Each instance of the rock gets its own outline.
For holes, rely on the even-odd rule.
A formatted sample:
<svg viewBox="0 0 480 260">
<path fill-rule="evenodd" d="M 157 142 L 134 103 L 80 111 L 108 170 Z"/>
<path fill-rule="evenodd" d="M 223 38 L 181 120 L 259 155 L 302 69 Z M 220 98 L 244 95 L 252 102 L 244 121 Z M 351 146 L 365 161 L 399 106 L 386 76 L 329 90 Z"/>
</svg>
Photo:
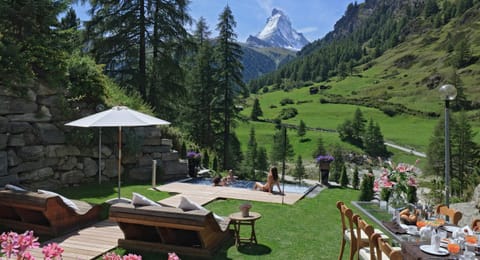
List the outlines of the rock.
<svg viewBox="0 0 480 260">
<path fill-rule="evenodd" d="M 2 187 L 7 184 L 19 184 L 19 180 L 17 175 L 15 174 L 9 174 L 11 175 L 1 176 L 0 177 L 0 186 L 2 186 Z"/>
<path fill-rule="evenodd" d="M 146 167 L 150 166 L 151 168 L 152 162 L 152 157 L 149 155 L 145 155 L 141 157 L 138 160 L 138 166 L 143 167 L 148 166 Z"/>
<path fill-rule="evenodd" d="M 170 147 L 161 145 L 163 146 L 143 146 L 143 153 L 165 153 L 170 152 Z"/>
<path fill-rule="evenodd" d="M 56 152 L 57 149 L 63 148 L 63 146 L 59 145 L 46 145 L 44 148 L 45 156 L 48 157 L 57 157 L 57 153 Z"/>
<path fill-rule="evenodd" d="M 8 127 L 7 128 L 8 124 L 8 118 L 0 116 L 0 133 L 5 133 L 7 131 Z"/>
<path fill-rule="evenodd" d="M 8 166 L 11 167 L 13 167 L 18 165 L 23 162 L 22 161 L 17 155 L 14 150 L 9 150 L 7 153 Z"/>
<path fill-rule="evenodd" d="M 10 135 L 8 139 L 8 146 L 16 147 L 25 146 L 25 142 L 23 134 L 19 134 L 15 135 Z"/>
<path fill-rule="evenodd" d="M 39 123 L 34 125 L 39 129 L 39 131 L 41 139 L 42 139 L 43 143 L 48 144 L 61 144 L 65 143 L 65 137 L 63 131 L 60 131 L 55 125 L 48 123 Z"/>
<path fill-rule="evenodd" d="M 16 174 L 20 173 L 29 172 L 40 169 L 45 167 L 45 161 L 41 160 L 43 161 L 36 161 L 24 162 L 15 167 L 9 169 L 9 174 Z"/>
<path fill-rule="evenodd" d="M 87 157 L 88 158 L 84 158 L 83 163 L 85 176 L 89 177 L 94 176 L 96 175 L 98 170 L 98 166 L 97 162 L 92 159 Z"/>
<path fill-rule="evenodd" d="M 61 145 L 55 150 L 56 156 L 57 157 L 74 156 L 78 156 L 80 155 L 80 151 L 77 147 L 68 145 Z"/>
<path fill-rule="evenodd" d="M 8 124 L 8 132 L 12 134 L 18 134 L 26 132 L 32 132 L 33 130 L 33 128 L 29 123 L 25 122 L 12 122 Z"/>
<path fill-rule="evenodd" d="M 62 158 L 59 163 L 57 169 L 62 170 L 72 170 L 77 164 L 77 158 L 72 156 L 70 156 L 68 157 Z"/>
<path fill-rule="evenodd" d="M 44 157 L 44 151 L 43 146 L 37 145 L 35 146 L 27 146 L 21 147 L 17 153 L 18 156 L 24 161 L 35 161 L 40 159 Z"/>
<path fill-rule="evenodd" d="M 39 113 L 24 113 L 26 114 L 14 115 L 8 115 L 7 117 L 10 121 L 15 122 L 25 121 L 26 122 L 48 122 L 51 120 L 51 116 L 49 117 L 46 115 Z"/>
<path fill-rule="evenodd" d="M 0 150 L 2 150 L 6 149 L 8 140 L 8 136 L 5 134 L 0 134 Z"/>
<path fill-rule="evenodd" d="M 175 151 L 176 152 L 162 153 L 161 153 L 159 157 L 154 156 L 154 158 L 160 158 L 161 160 L 168 161 L 177 161 L 179 158 L 179 153 Z"/>
<path fill-rule="evenodd" d="M 0 115 L 25 114 L 30 114 L 35 112 L 39 109 L 36 103 L 22 98 L 6 98 L 0 102 Z"/>
<path fill-rule="evenodd" d="M 136 180 L 140 180 L 144 181 L 151 180 L 152 172 L 152 168 L 150 167 L 138 167 L 130 170 L 129 173 L 128 177 L 131 179 Z"/>
<path fill-rule="evenodd" d="M 54 174 L 52 168 L 46 167 L 47 168 L 43 168 L 39 169 L 29 172 L 20 173 L 19 176 L 20 181 L 24 181 L 28 182 L 44 180 L 49 178 L 53 176 Z"/>
<path fill-rule="evenodd" d="M 39 84 L 37 91 L 37 95 L 42 96 L 47 96 L 54 95 L 58 93 L 58 90 L 55 88 L 51 88 L 47 87 L 42 84 Z"/>
<path fill-rule="evenodd" d="M 161 144 L 167 146 L 171 148 L 173 145 L 173 141 L 170 139 L 161 139 Z"/>
<path fill-rule="evenodd" d="M 102 174 L 109 177 L 109 178 L 116 177 L 117 175 L 117 167 L 118 169 L 117 161 L 115 158 L 105 159 L 105 168 L 102 172 Z M 121 167 L 121 171 L 123 172 L 123 167 Z"/>
<path fill-rule="evenodd" d="M 66 184 L 77 184 L 82 182 L 82 181 L 85 177 L 84 173 L 78 170 L 72 170 L 74 171 L 69 171 L 62 174 L 61 173 L 60 179 L 61 183 Z"/>
<path fill-rule="evenodd" d="M 3 151 L 0 151 L 0 176 L 7 176 L 8 174 L 8 159 L 7 152 Z"/>
</svg>

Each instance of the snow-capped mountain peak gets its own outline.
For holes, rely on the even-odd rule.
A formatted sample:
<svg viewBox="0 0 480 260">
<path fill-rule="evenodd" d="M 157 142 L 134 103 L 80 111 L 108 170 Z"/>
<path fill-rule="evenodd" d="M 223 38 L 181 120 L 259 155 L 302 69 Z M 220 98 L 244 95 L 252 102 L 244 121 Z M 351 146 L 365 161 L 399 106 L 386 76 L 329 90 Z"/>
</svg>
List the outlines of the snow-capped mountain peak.
<svg viewBox="0 0 480 260">
<path fill-rule="evenodd" d="M 272 15 L 268 18 L 265 26 L 262 31 L 255 36 L 250 36 L 247 40 L 247 44 L 248 44 L 260 47 L 278 47 L 291 49 L 295 50 L 299 50 L 309 42 L 303 35 L 292 28 L 291 20 L 280 10 L 275 8 L 272 11 Z"/>
</svg>

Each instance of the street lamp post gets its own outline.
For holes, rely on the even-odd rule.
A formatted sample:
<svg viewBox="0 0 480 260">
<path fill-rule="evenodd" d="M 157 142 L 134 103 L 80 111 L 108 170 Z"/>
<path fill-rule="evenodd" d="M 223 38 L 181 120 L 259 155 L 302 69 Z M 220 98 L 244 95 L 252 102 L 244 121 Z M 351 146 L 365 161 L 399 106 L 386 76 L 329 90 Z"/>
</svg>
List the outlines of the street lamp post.
<svg viewBox="0 0 480 260">
<path fill-rule="evenodd" d="M 443 100 L 445 101 L 445 124 L 444 128 L 445 130 L 445 203 L 449 208 L 450 186 L 450 145 L 449 122 L 449 103 L 456 98 L 457 94 L 457 89 L 452 85 L 448 84 L 440 87 L 439 91 Z"/>
</svg>

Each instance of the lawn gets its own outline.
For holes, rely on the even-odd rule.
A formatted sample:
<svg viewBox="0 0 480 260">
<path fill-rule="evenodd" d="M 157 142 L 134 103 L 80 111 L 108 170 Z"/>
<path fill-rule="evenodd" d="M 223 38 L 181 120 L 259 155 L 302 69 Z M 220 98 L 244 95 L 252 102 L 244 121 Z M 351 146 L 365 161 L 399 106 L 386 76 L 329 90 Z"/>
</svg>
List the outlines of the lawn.
<svg viewBox="0 0 480 260">
<path fill-rule="evenodd" d="M 359 211 L 349 202 L 358 199 L 359 191 L 338 188 L 325 190 L 314 198 L 305 198 L 293 205 L 285 205 L 269 203 L 252 202 L 252 210 L 261 213 L 262 217 L 256 224 L 257 239 L 259 244 L 255 246 L 242 246 L 237 249 L 230 240 L 216 255 L 214 259 L 256 259 L 260 257 L 266 259 L 334 259 L 338 257 L 341 234 L 339 213 L 335 204 L 338 200 L 345 201 L 357 214 Z M 115 183 L 108 182 L 100 184 L 85 184 L 79 187 L 61 189 L 59 193 L 73 199 L 80 199 L 94 203 L 102 203 L 106 200 L 117 196 Z M 167 193 L 149 190 L 150 186 L 141 184 L 126 184 L 122 186 L 122 197 L 131 197 L 132 192 L 138 192 L 154 200 L 160 200 L 169 196 Z M 227 215 L 238 211 L 238 207 L 243 201 L 227 199 L 229 200 L 218 200 L 204 206 L 220 215 Z M 167 259 L 166 255 L 154 255 L 142 253 L 143 259 Z M 179 256 L 183 259 L 193 259 L 188 257 Z M 126 253 L 121 248 L 117 252 Z M 241 231 L 246 231 L 244 227 Z"/>
</svg>

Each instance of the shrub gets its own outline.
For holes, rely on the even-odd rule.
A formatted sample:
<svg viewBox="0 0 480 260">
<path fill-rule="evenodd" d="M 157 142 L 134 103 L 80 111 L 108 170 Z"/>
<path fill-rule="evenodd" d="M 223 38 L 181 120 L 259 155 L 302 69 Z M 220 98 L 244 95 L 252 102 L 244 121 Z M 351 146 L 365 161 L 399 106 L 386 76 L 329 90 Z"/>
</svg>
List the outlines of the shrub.
<svg viewBox="0 0 480 260">
<path fill-rule="evenodd" d="M 295 108 L 289 107 L 291 108 L 286 108 L 282 109 L 278 117 L 278 118 L 282 120 L 286 120 L 294 117 L 298 114 L 298 110 Z"/>
<path fill-rule="evenodd" d="M 284 106 L 288 104 L 294 104 L 294 101 L 292 99 L 288 98 L 285 98 L 280 101 L 281 106 Z"/>
</svg>

